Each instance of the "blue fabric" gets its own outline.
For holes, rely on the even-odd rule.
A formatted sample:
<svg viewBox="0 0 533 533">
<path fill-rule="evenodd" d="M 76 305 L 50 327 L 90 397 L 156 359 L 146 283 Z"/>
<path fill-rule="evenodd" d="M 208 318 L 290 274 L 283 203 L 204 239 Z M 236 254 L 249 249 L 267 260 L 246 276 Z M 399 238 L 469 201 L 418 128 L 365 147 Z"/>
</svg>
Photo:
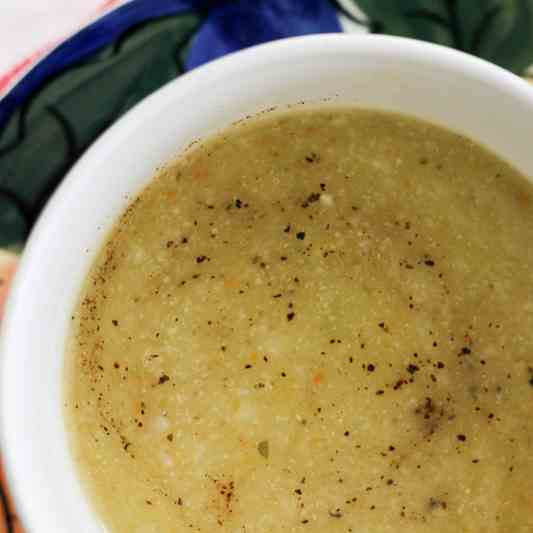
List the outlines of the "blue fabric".
<svg viewBox="0 0 533 533">
<path fill-rule="evenodd" d="M 235 2 L 219 2 L 220 5 L 210 9 L 207 19 L 193 39 L 185 64 L 186 68 L 190 69 L 234 51 L 254 45 L 286 37 L 328 32 L 339 32 L 341 29 L 333 3 L 326 0 L 239 0 Z"/>
<path fill-rule="evenodd" d="M 192 41 L 189 54 L 185 59 L 185 68 L 188 70 L 220 56 L 249 46 L 285 37 L 326 32 L 337 32 L 341 30 L 333 4 L 328 0 L 134 0 L 114 10 L 83 29 L 54 50 L 34 67 L 0 102 L 0 130 L 5 126 L 13 111 L 27 100 L 47 79 L 74 64 L 87 58 L 116 40 L 123 32 L 140 23 L 166 16 L 192 11 L 200 14 L 208 13 L 206 20 Z"/>
</svg>

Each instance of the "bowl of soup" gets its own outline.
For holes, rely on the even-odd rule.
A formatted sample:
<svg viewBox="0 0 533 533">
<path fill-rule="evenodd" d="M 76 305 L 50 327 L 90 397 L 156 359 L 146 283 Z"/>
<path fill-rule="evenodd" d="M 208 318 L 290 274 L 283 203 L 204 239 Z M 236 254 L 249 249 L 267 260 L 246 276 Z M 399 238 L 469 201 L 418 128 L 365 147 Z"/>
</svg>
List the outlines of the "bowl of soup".
<svg viewBox="0 0 533 533">
<path fill-rule="evenodd" d="M 248 532 L 530 532 L 533 528 L 533 424 L 528 410 L 533 398 L 533 252 L 533 153 L 531 146 L 532 89 L 517 77 L 483 61 L 446 48 L 399 38 L 328 35 L 283 40 L 236 53 L 185 75 L 144 100 L 99 139 L 72 170 L 46 208 L 30 238 L 12 291 L 2 331 L 1 438 L 7 473 L 23 523 L 31 532 Z"/>
</svg>

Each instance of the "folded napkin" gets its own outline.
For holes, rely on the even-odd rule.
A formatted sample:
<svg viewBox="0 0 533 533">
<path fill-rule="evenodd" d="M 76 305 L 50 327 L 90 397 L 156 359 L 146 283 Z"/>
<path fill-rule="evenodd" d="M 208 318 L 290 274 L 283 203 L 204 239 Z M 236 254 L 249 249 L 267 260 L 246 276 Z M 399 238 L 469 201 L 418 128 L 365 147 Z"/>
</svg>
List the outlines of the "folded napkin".
<svg viewBox="0 0 533 533">
<path fill-rule="evenodd" d="M 68 7 L 70 16 L 63 18 L 61 10 L 46 9 L 42 42 L 38 32 L 30 36 L 37 49 L 0 73 L 0 320 L 9 283 L 16 268 L 17 256 L 42 208 L 65 174 L 97 136 L 142 98 L 182 73 L 223 55 L 252 45 L 290 36 L 339 31 L 400 35 L 438 43 L 465 51 L 491 61 L 520 75 L 533 75 L 533 0 L 373 0 L 86 0 L 82 3 L 49 0 L 47 9 L 56 1 Z M 0 493 L 0 533 L 22 531 L 4 493 Z M 22 21 L 28 3 L 9 0 L 8 25 Z M 2 42 L 4 52 L 27 51 L 28 42 Z M 13 39 L 24 33 L 3 31 Z M 64 35 L 81 24 L 81 28 L 65 39 Z"/>
</svg>

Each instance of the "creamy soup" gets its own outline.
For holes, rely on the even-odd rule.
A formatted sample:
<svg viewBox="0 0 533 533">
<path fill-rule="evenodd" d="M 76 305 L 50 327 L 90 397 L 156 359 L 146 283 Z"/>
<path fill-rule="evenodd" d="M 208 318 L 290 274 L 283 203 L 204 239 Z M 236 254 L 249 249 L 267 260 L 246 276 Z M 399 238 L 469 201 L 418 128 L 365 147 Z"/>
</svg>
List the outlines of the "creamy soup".
<svg viewBox="0 0 533 533">
<path fill-rule="evenodd" d="M 72 341 L 68 351 L 65 402 L 73 453 L 90 501 L 110 532 L 229 532 L 233 533 L 322 532 L 364 532 L 531 533 L 533 522 L 533 188 L 513 167 L 470 140 L 430 124 L 395 114 L 332 107 L 267 114 L 239 124 L 193 147 L 158 174 L 118 221 L 91 270 L 73 317 Z"/>
</svg>

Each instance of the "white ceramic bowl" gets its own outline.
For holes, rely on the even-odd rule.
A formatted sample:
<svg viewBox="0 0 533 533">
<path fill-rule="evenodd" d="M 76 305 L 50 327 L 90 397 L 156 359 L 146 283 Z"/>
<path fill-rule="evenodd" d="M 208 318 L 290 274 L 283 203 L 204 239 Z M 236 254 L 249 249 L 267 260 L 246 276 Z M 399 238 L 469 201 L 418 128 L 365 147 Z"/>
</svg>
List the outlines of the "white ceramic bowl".
<svg viewBox="0 0 533 533">
<path fill-rule="evenodd" d="M 48 204 L 29 240 L 8 304 L 1 337 L 0 381 L 1 407 L 1 442 L 9 481 L 22 522 L 30 532 L 73 533 L 103 531 L 81 490 L 70 455 L 62 415 L 62 376 L 65 340 L 69 331 L 70 317 L 82 282 L 106 234 L 128 202 L 145 185 L 158 165 L 171 159 L 192 140 L 211 133 L 244 116 L 273 105 L 330 98 L 334 102 L 404 112 L 456 130 L 488 146 L 527 175 L 533 177 L 533 90 L 517 77 L 493 65 L 449 49 L 404 39 L 376 36 L 325 35 L 284 40 L 246 50 L 214 62 L 176 80 L 143 101 L 101 137 L 78 162 Z"/>
</svg>

